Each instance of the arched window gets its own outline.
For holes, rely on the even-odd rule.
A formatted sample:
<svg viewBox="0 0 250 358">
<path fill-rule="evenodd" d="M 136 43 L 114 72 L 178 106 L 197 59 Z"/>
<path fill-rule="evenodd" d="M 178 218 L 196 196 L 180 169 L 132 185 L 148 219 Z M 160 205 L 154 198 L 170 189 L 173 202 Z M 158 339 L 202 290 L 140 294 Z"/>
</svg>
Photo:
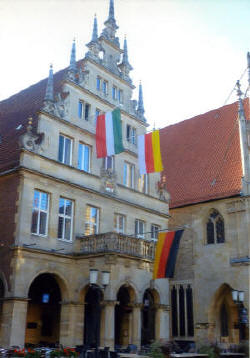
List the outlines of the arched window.
<svg viewBox="0 0 250 358">
<path fill-rule="evenodd" d="M 213 209 L 210 213 L 207 223 L 207 244 L 222 243 L 224 243 L 225 239 L 224 222 L 223 218 L 217 210 Z"/>
</svg>

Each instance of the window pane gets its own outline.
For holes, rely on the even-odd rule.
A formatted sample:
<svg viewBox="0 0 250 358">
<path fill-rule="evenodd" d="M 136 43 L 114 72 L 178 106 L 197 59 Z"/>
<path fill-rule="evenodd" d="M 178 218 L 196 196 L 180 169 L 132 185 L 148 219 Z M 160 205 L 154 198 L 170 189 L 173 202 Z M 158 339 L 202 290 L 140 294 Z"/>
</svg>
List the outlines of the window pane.
<svg viewBox="0 0 250 358">
<path fill-rule="evenodd" d="M 58 224 L 58 238 L 61 238 L 62 240 L 63 236 L 63 223 L 64 219 L 61 217 L 59 217 Z"/>
<path fill-rule="evenodd" d="M 85 145 L 84 148 L 84 167 L 83 169 L 87 172 L 89 172 L 89 166 L 90 168 L 89 163 L 90 151 L 89 147 Z"/>
<path fill-rule="evenodd" d="M 38 218 L 38 211 L 34 210 L 33 209 L 32 216 L 31 231 L 33 233 L 37 234 L 37 230 Z"/>
<path fill-rule="evenodd" d="M 78 168 L 81 169 L 82 169 L 82 157 L 83 145 L 81 144 L 79 144 L 78 151 Z"/>
<path fill-rule="evenodd" d="M 131 126 L 129 125 L 127 125 L 126 137 L 128 142 L 130 142 L 131 138 L 130 137 L 130 132 Z"/>
<path fill-rule="evenodd" d="M 213 244 L 214 242 L 214 225 L 212 221 L 211 220 L 210 218 L 207 223 L 207 244 Z"/>
<path fill-rule="evenodd" d="M 71 140 L 69 138 L 65 138 L 65 154 L 64 163 L 66 164 L 70 164 L 71 148 Z"/>
<path fill-rule="evenodd" d="M 83 106 L 83 104 L 80 100 L 78 103 L 78 117 L 81 118 L 82 118 Z"/>
<path fill-rule="evenodd" d="M 126 185 L 127 185 L 127 165 L 128 164 L 124 163 L 124 167 L 123 180 L 123 184 Z"/>
<path fill-rule="evenodd" d="M 216 231 L 217 239 L 217 243 L 224 243 L 224 224 L 223 220 L 219 217 L 217 220 L 216 225 Z"/>
<path fill-rule="evenodd" d="M 46 227 L 47 217 L 47 213 L 41 212 L 40 213 L 40 223 L 39 234 L 44 235 L 46 235 Z"/>
<path fill-rule="evenodd" d="M 65 221 L 65 226 L 64 239 L 69 240 L 71 239 L 71 219 L 66 218 Z"/>
<path fill-rule="evenodd" d="M 58 160 L 61 162 L 63 162 L 63 158 L 64 146 L 64 137 L 60 135 L 59 138 L 59 149 Z"/>
<path fill-rule="evenodd" d="M 100 90 L 100 86 L 101 82 L 100 77 L 97 77 L 96 84 L 97 91 L 98 90 Z"/>
<path fill-rule="evenodd" d="M 71 216 L 72 212 L 72 202 L 69 200 L 65 200 L 66 202 L 65 215 L 70 216 Z"/>
<path fill-rule="evenodd" d="M 41 203 L 40 208 L 43 210 L 47 210 L 48 206 L 48 194 L 41 192 Z"/>
<path fill-rule="evenodd" d="M 85 120 L 86 120 L 90 119 L 88 118 L 89 116 L 89 111 L 90 105 L 89 104 L 85 104 Z"/>
<path fill-rule="evenodd" d="M 62 198 L 60 198 L 59 203 L 59 212 L 60 214 L 64 214 L 64 204 L 65 200 Z"/>
<path fill-rule="evenodd" d="M 36 191 L 34 193 L 33 208 L 39 208 L 39 200 L 40 192 Z"/>
</svg>

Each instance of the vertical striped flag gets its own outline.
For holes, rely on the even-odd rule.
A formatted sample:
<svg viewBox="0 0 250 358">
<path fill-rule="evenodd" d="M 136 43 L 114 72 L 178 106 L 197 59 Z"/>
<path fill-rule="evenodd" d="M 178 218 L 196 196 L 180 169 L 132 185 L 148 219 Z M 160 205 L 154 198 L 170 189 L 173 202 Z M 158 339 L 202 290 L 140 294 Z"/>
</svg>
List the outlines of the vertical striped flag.
<svg viewBox="0 0 250 358">
<path fill-rule="evenodd" d="M 96 126 L 96 146 L 97 158 L 105 157 L 120 153 L 124 151 L 122 140 L 122 130 L 120 109 L 117 108 L 111 112 L 107 112 L 97 117 Z"/>
<path fill-rule="evenodd" d="M 154 264 L 153 279 L 162 278 L 171 278 L 174 276 L 174 272 L 177 255 L 180 241 L 184 230 L 177 230 L 179 231 L 161 232 L 158 235 L 158 239 L 156 249 Z"/>
<path fill-rule="evenodd" d="M 162 161 L 161 157 L 160 142 L 159 129 L 152 132 L 144 135 L 138 136 L 138 150 L 139 170 L 141 175 L 143 174 L 155 172 L 161 172 L 163 169 Z"/>
</svg>

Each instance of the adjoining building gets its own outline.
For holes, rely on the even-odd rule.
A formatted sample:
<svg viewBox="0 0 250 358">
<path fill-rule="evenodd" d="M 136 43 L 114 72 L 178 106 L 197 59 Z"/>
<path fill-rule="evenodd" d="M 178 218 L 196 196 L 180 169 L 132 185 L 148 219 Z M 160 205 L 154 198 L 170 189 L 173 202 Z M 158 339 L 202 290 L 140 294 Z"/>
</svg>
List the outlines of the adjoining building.
<svg viewBox="0 0 250 358">
<path fill-rule="evenodd" d="M 0 165 L 1 238 L 0 255 L 0 346 L 59 343 L 69 346 L 85 344 L 111 347 L 147 344 L 153 340 L 169 338 L 169 321 L 168 280 L 151 281 L 155 242 L 158 230 L 167 228 L 169 215 L 168 210 L 168 194 L 158 190 L 159 173 L 139 176 L 137 160 L 137 134 L 144 134 L 148 125 L 144 115 L 142 88 L 140 84 L 138 102 L 132 99 L 132 92 L 135 88 L 129 75 L 132 68 L 128 59 L 128 51 L 126 38 L 122 50 L 116 32 L 118 28 L 114 14 L 114 3 L 110 0 L 108 17 L 100 37 L 97 28 L 97 18 L 94 19 L 92 39 L 87 45 L 88 51 L 83 59 L 76 62 L 76 47 L 73 43 L 69 67 L 53 75 L 54 69 L 50 68 L 49 77 L 0 103 L 1 124 Z M 118 155 L 97 160 L 95 144 L 95 124 L 97 116 L 120 107 L 124 139 L 125 151 Z"/>
<path fill-rule="evenodd" d="M 238 343 L 249 345 L 248 314 L 250 274 L 249 270 L 250 256 L 249 238 L 250 232 L 250 212 L 249 189 L 250 179 L 249 152 L 250 144 L 249 101 L 246 97 L 243 101 L 239 83 L 237 83 L 239 101 L 208 112 L 176 124 L 161 129 L 161 141 L 163 153 L 165 186 L 170 194 L 170 227 L 187 225 L 180 244 L 174 277 L 170 280 L 171 320 L 171 335 L 175 340 L 218 343 L 226 350 Z M 248 68 L 250 71 L 250 58 L 248 53 Z M 189 308 L 193 297 L 193 310 Z"/>
</svg>

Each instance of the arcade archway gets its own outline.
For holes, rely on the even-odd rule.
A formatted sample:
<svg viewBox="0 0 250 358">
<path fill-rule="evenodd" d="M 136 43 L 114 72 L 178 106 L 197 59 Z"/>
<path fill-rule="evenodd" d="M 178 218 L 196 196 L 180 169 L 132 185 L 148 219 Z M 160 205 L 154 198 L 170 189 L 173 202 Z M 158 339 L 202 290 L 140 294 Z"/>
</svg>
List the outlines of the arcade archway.
<svg viewBox="0 0 250 358">
<path fill-rule="evenodd" d="M 144 294 L 143 298 L 142 319 L 141 340 L 141 345 L 148 345 L 152 343 L 155 339 L 155 302 L 156 304 L 155 299 L 152 290 L 148 289 L 147 289 Z"/>
<path fill-rule="evenodd" d="M 50 345 L 59 342 L 60 311 L 61 291 L 54 275 L 46 273 L 44 273 L 35 278 L 30 287 L 28 295 L 29 301 L 27 311 L 27 319 L 25 340 L 25 344 L 37 344 Z"/>
<path fill-rule="evenodd" d="M 101 303 L 103 299 L 103 294 L 100 288 L 95 285 L 89 286 L 89 287 L 85 297 L 85 303 L 84 326 L 84 343 L 92 347 L 98 347 L 100 344 L 100 338 L 101 316 Z"/>
<path fill-rule="evenodd" d="M 131 304 L 133 299 L 134 293 L 132 287 L 123 285 L 120 288 L 117 294 L 117 301 L 120 303 L 115 306 L 115 345 L 120 346 L 126 346 L 130 343 L 129 339 L 131 335 L 132 326 L 132 306 Z"/>
</svg>

